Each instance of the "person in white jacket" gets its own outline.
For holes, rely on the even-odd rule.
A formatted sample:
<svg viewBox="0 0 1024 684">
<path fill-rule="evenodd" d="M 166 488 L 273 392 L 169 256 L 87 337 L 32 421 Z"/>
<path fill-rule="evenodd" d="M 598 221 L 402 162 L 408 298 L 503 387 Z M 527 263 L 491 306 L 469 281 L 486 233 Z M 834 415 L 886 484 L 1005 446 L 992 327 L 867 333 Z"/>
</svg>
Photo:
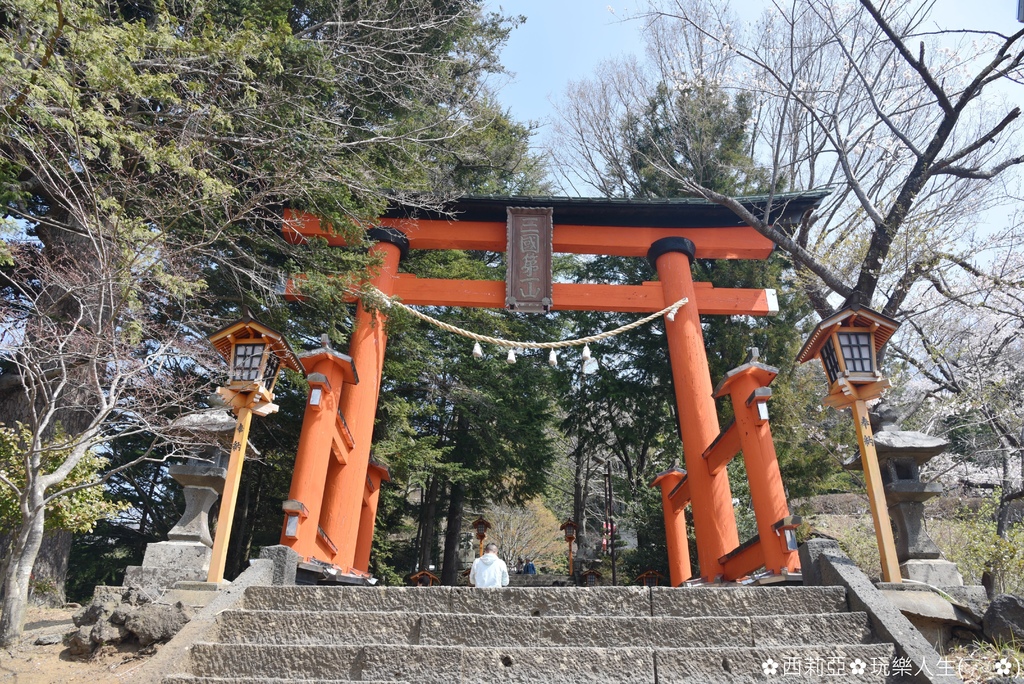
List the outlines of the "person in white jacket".
<svg viewBox="0 0 1024 684">
<path fill-rule="evenodd" d="M 506 563 L 497 557 L 498 547 L 493 543 L 489 543 L 484 547 L 485 554 L 474 560 L 469 577 L 470 583 L 479 588 L 499 588 L 509 585 L 509 577 Z"/>
</svg>

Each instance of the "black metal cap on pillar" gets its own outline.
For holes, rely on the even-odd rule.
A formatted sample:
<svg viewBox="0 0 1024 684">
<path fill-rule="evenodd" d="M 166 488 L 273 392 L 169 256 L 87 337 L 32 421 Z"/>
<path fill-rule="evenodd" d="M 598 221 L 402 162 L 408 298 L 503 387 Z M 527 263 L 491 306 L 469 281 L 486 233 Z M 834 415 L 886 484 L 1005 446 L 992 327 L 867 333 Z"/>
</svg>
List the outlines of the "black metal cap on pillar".
<svg viewBox="0 0 1024 684">
<path fill-rule="evenodd" d="M 385 242 L 396 245 L 400 250 L 400 259 L 403 260 L 407 257 L 409 249 L 409 241 L 406 235 L 399 230 L 394 228 L 384 227 L 375 227 L 368 230 L 367 234 L 370 238 L 379 242 Z"/>
<path fill-rule="evenodd" d="M 695 257 L 695 245 L 691 240 L 681 237 L 667 237 L 655 241 L 648 250 L 647 258 L 651 265 L 656 269 L 657 259 L 664 254 L 671 252 L 680 252 L 686 255 L 691 265 Z"/>
</svg>

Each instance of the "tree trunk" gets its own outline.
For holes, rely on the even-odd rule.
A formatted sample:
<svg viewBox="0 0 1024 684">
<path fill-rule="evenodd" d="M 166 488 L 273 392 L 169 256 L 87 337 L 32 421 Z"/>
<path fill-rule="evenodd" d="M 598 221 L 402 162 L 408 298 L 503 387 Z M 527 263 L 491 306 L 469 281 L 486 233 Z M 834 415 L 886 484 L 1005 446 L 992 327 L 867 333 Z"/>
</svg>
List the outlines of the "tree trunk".
<svg viewBox="0 0 1024 684">
<path fill-rule="evenodd" d="M 435 475 L 431 478 L 422 503 L 423 508 L 422 519 L 422 530 L 420 539 L 418 570 L 428 570 L 432 560 L 436 536 L 435 527 L 436 510 L 438 495 L 439 477 Z"/>
<path fill-rule="evenodd" d="M 458 563 L 464 500 L 464 485 L 454 481 L 451 486 L 451 493 L 448 510 L 443 563 L 441 578 L 441 584 L 449 586 L 456 586 L 459 569 Z"/>
<path fill-rule="evenodd" d="M 18 533 L 4 579 L 4 594 L 0 616 L 0 647 L 9 648 L 15 646 L 22 634 L 32 571 L 42 543 L 44 534 L 44 509 L 39 495 L 40 502 L 23 521 Z"/>
<path fill-rule="evenodd" d="M 69 558 L 73 534 L 65 530 L 54 530 L 44 534 L 42 542 L 32 570 L 33 584 L 32 604 L 50 607 L 60 607 L 66 603 L 65 585 L 69 566 Z"/>
</svg>

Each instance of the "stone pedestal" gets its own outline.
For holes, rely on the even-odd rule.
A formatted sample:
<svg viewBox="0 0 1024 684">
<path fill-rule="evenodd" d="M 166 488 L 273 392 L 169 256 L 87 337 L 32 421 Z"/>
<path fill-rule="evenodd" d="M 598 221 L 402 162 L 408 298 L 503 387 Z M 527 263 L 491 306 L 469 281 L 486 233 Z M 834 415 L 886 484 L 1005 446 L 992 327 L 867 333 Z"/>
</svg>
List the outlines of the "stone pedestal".
<svg viewBox="0 0 1024 684">
<path fill-rule="evenodd" d="M 180 430 L 208 441 L 214 441 L 215 445 L 205 447 L 197 460 L 169 466 L 169 474 L 183 487 L 186 507 L 181 519 L 169 532 L 167 541 L 147 545 L 142 565 L 127 567 L 124 586 L 136 587 L 154 595 L 162 594 L 179 582 L 202 582 L 206 580 L 211 560 L 213 542 L 209 528 L 209 511 L 221 493 L 225 482 L 227 453 L 223 447 L 232 437 L 235 427 L 235 420 L 223 410 L 189 417 L 188 421 L 181 421 Z"/>
<path fill-rule="evenodd" d="M 900 564 L 901 574 L 903 578 L 937 587 L 963 586 L 963 579 L 955 563 L 939 558 L 931 559 L 910 559 Z"/>
<path fill-rule="evenodd" d="M 945 440 L 914 431 L 899 430 L 894 411 L 881 404 L 871 414 L 876 450 L 881 469 L 885 496 L 889 514 L 895 529 L 896 550 L 902 576 L 906 579 L 922 582 L 935 586 L 963 586 L 963 581 L 954 564 L 941 558 L 941 551 L 927 533 L 924 517 L 924 502 L 943 493 L 941 483 L 920 481 L 920 468 L 933 457 L 943 452 L 948 444 Z M 855 459 L 845 465 L 849 469 L 859 469 L 861 460 Z"/>
</svg>

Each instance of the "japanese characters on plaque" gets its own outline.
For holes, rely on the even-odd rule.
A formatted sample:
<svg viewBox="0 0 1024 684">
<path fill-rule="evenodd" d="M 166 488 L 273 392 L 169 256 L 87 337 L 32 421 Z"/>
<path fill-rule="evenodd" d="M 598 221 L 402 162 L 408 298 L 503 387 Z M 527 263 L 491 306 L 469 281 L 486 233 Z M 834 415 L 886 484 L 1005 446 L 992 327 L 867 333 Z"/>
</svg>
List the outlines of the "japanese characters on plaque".
<svg viewBox="0 0 1024 684">
<path fill-rule="evenodd" d="M 506 306 L 512 310 L 534 313 L 543 313 L 550 310 L 552 302 L 552 208 L 507 207 L 506 294 Z"/>
</svg>

